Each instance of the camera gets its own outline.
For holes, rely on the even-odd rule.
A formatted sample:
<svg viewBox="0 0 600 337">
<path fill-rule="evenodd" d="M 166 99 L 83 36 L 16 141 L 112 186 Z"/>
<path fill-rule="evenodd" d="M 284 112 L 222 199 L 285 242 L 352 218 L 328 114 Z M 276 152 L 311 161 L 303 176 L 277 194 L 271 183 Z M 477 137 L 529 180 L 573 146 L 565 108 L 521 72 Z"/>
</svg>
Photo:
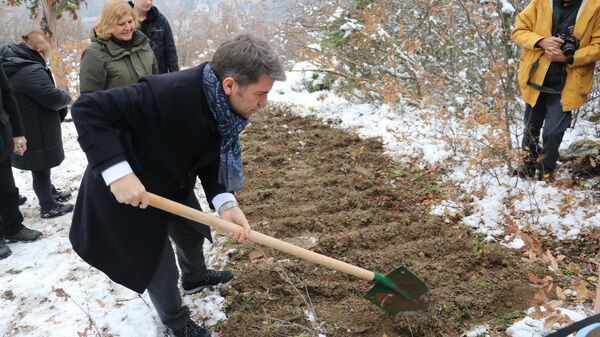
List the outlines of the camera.
<svg viewBox="0 0 600 337">
<path fill-rule="evenodd" d="M 555 36 L 563 40 L 564 42 L 561 47 L 561 49 L 566 58 L 574 57 L 573 56 L 575 52 L 579 47 L 579 41 L 573 36 L 573 32 L 574 26 L 570 26 L 569 28 L 568 26 L 568 32 L 564 34 L 558 34 Z"/>
</svg>

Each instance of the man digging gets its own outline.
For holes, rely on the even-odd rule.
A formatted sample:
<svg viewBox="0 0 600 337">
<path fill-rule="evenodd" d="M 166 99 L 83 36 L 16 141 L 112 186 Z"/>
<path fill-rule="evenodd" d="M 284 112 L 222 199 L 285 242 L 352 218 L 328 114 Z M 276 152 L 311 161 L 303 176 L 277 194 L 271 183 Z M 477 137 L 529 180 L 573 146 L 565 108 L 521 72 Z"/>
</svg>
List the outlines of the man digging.
<svg viewBox="0 0 600 337">
<path fill-rule="evenodd" d="M 187 70 L 142 78 L 132 86 L 94 92 L 81 96 L 73 106 L 72 115 L 78 134 L 78 140 L 88 159 L 89 164 L 82 179 L 72 223 L 70 237 L 74 250 L 89 264 L 99 269 L 116 282 L 140 293 L 147 289 L 151 300 L 162 322 L 172 330 L 175 336 L 210 336 L 208 331 L 191 320 L 189 309 L 182 304 L 178 284 L 179 275 L 169 237 L 175 242 L 178 261 L 182 274 L 182 286 L 186 294 L 193 294 L 203 288 L 230 281 L 233 276 L 231 272 L 206 270 L 202 247 L 205 238 L 211 240 L 210 229 L 148 206 L 147 190 L 194 208 L 201 209 L 193 189 L 198 176 L 210 203 L 222 218 L 243 227 L 243 231 L 228 233 L 232 238 L 242 242 L 249 236 L 250 227 L 233 194 L 243 188 L 241 149 L 238 136 L 252 114 L 267 105 L 267 97 L 275 80 L 286 80 L 280 60 L 266 41 L 251 35 L 240 35 L 220 45 L 211 62 Z"/>
</svg>

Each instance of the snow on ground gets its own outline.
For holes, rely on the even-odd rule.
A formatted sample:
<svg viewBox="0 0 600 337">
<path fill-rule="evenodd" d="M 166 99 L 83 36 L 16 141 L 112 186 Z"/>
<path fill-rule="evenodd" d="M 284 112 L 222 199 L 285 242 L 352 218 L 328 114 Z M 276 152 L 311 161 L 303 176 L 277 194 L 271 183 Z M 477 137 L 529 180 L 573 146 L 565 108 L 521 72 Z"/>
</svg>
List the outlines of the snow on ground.
<svg viewBox="0 0 600 337">
<path fill-rule="evenodd" d="M 463 130 L 458 120 L 437 121 L 429 117 L 431 111 L 409 105 L 373 107 L 367 104 L 354 104 L 329 92 L 307 93 L 302 82 L 313 75 L 309 72 L 291 72 L 286 83 L 276 83 L 270 96 L 273 101 L 296 104 L 300 115 L 315 115 L 332 125 L 356 130 L 361 136 L 381 138 L 391 156 L 401 161 L 411 161 L 423 166 L 440 164 L 450 170 L 446 183 L 455 185 L 467 195 L 472 195 L 472 201 L 444 200 L 431 211 L 444 216 L 461 215 L 468 208 L 470 215 L 463 217 L 463 223 L 474 230 L 514 248 L 523 246 L 523 239 L 505 233 L 507 217 L 520 229 L 532 228 L 560 239 L 577 237 L 581 232 L 600 225 L 600 214 L 597 200 L 585 190 L 559 190 L 545 183 L 523 181 L 500 174 L 481 173 L 467 161 L 461 159 L 461 153 L 451 149 L 442 130 L 452 129 L 457 138 L 472 135 L 472 130 Z M 0 263 L 0 336 L 19 336 L 59 337 L 70 335 L 93 336 L 96 328 L 106 335 L 133 337 L 165 336 L 165 332 L 146 294 L 139 295 L 111 281 L 102 273 L 88 266 L 71 250 L 68 238 L 71 215 L 49 220 L 41 220 L 29 173 L 15 170 L 17 184 L 29 200 L 21 208 L 25 217 L 25 225 L 44 232 L 44 239 L 33 243 L 9 244 L 14 254 Z M 72 123 L 64 123 L 63 128 L 66 158 L 61 166 L 53 170 L 53 181 L 58 187 L 71 189 L 76 193 L 86 161 L 76 141 L 76 133 Z M 216 292 L 204 292 L 200 295 L 184 296 L 184 302 L 191 308 L 194 318 L 209 327 L 226 318 L 223 312 L 224 299 Z M 543 321 L 528 317 L 509 328 L 507 332 L 514 337 L 540 337 L 545 333 Z M 216 245 L 206 247 L 209 265 L 224 266 L 227 255 L 217 239 Z M 578 127 L 567 132 L 564 145 L 582 137 L 592 137 L 589 126 L 580 120 Z M 487 327 L 479 326 L 463 335 L 467 336 L 487 336 Z M 576 320 L 585 317 L 587 308 L 577 308 L 571 317 Z M 484 134 L 486 130 L 482 128 L 477 136 Z"/>
<path fill-rule="evenodd" d="M 433 117 L 435 113 L 427 108 L 416 107 L 407 103 L 375 107 L 368 104 L 355 104 L 328 91 L 308 92 L 306 84 L 320 76 L 309 63 L 297 64 L 285 83 L 276 82 L 269 99 L 278 102 L 295 104 L 298 115 L 315 116 L 334 126 L 356 130 L 362 137 L 380 137 L 389 155 L 400 161 L 416 163 L 422 167 L 438 165 L 447 169 L 446 183 L 456 186 L 467 198 L 461 201 L 445 200 L 432 208 L 432 213 L 442 216 L 461 216 L 463 224 L 484 235 L 490 240 L 496 240 L 511 248 L 520 249 L 526 242 L 514 232 L 534 230 L 543 235 L 551 235 L 557 240 L 576 238 L 580 233 L 600 227 L 600 197 L 586 188 L 578 189 L 558 188 L 544 182 L 528 181 L 508 176 L 505 169 L 496 167 L 483 172 L 467 159 L 466 150 L 456 144 L 477 144 L 473 139 L 482 140 L 490 131 L 484 126 L 466 129 L 458 118 L 441 119 Z M 540 337 L 548 333 L 544 328 L 544 319 L 525 318 L 508 329 L 507 333 L 514 337 Z M 600 137 L 592 124 L 579 118 L 576 127 L 566 132 L 561 148 L 565 148 L 576 139 L 596 139 Z M 558 308 L 559 311 L 569 312 L 568 316 L 575 321 L 591 313 L 590 309 L 580 307 L 572 311 Z M 476 327 L 464 336 L 487 336 L 485 327 Z M 507 231 L 515 227 L 517 231 Z"/>
<path fill-rule="evenodd" d="M 20 243 L 8 244 L 14 254 L 0 262 L 0 336 L 23 337 L 46 337 L 83 336 L 97 336 L 95 328 L 101 331 L 103 336 L 126 337 L 165 337 L 166 330 L 158 318 L 147 293 L 140 295 L 112 281 L 102 273 L 81 260 L 71 247 L 68 236 L 72 214 L 52 219 L 43 220 L 39 218 L 39 207 L 31 186 L 31 177 L 28 171 L 14 170 L 16 183 L 20 190 L 28 199 L 21 209 L 25 218 L 24 225 L 43 232 L 45 238 L 32 243 Z M 73 123 L 63 123 L 63 135 L 66 158 L 62 165 L 52 170 L 53 183 L 60 188 L 70 189 L 76 192 L 87 161 L 76 140 L 76 133 Z M 224 299 L 217 290 L 211 291 L 204 290 L 202 293 L 184 297 L 184 304 L 189 306 L 195 319 L 209 327 L 226 318 L 223 311 Z M 217 238 L 215 245 L 205 244 L 205 253 L 209 266 L 225 266 L 227 254 L 222 247 L 223 238 Z M 202 191 L 197 190 L 202 204 L 207 207 Z M 90 317 L 94 323 L 90 326 Z"/>
<path fill-rule="evenodd" d="M 532 228 L 543 234 L 551 234 L 557 239 L 576 238 L 580 232 L 600 226 L 600 198 L 587 190 L 573 190 L 554 187 L 544 182 L 530 181 L 508 176 L 503 168 L 483 173 L 471 164 L 458 146 L 449 144 L 449 140 L 460 142 L 484 137 L 490 131 L 484 127 L 474 130 L 463 128 L 459 119 L 441 120 L 433 117 L 433 111 L 408 105 L 385 105 L 377 107 L 367 104 L 355 104 L 328 91 L 308 92 L 304 89 L 304 83 L 314 77 L 311 71 L 306 72 L 296 71 L 288 74 L 288 81 L 284 83 L 276 82 L 270 99 L 280 102 L 297 104 L 299 115 L 315 115 L 333 125 L 356 130 L 363 137 L 380 137 L 389 155 L 401 161 L 416 161 L 420 166 L 437 165 L 451 170 L 447 177 L 447 184 L 453 184 L 472 197 L 472 202 L 458 203 L 454 200 L 447 200 L 432 210 L 436 215 L 461 215 L 467 207 L 470 214 L 462 219 L 464 224 L 499 241 L 503 241 L 508 217 L 520 228 Z M 561 149 L 566 147 L 576 139 L 598 139 L 599 135 L 594 134 L 594 125 L 579 118 L 577 128 L 567 130 Z M 506 239 L 505 244 L 520 249 L 520 240 L 512 241 Z M 305 64 L 298 64 L 296 69 L 311 68 Z M 448 136 L 449 127 L 454 136 L 451 140 Z"/>
</svg>

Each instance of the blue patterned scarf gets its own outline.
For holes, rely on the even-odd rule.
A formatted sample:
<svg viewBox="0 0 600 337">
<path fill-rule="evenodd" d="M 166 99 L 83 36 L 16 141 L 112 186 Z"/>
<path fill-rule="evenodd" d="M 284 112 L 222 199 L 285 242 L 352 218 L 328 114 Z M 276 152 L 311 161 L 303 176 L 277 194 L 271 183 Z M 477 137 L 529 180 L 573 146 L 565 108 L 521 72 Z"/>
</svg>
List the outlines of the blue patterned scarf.
<svg viewBox="0 0 600 337">
<path fill-rule="evenodd" d="M 208 62 L 204 68 L 203 77 L 203 88 L 207 101 L 209 107 L 218 125 L 218 131 L 222 138 L 221 144 L 219 172 L 218 183 L 225 185 L 227 191 L 230 192 L 240 191 L 243 187 L 243 182 L 241 148 L 239 139 L 239 135 L 248 123 L 248 119 L 240 116 L 232 110 L 229 104 L 228 99 L 219 80 Z"/>
</svg>

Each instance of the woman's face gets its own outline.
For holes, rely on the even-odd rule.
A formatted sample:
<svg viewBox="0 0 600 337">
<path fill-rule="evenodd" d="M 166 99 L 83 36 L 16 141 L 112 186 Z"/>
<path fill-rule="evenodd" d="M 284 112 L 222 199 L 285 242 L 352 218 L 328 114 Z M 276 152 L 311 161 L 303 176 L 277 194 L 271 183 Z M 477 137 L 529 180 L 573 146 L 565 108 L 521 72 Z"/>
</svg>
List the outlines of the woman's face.
<svg viewBox="0 0 600 337">
<path fill-rule="evenodd" d="M 135 31 L 135 23 L 132 15 L 123 15 L 117 22 L 117 24 L 113 31 L 112 35 L 116 38 L 123 41 L 128 41 L 132 39 L 133 32 Z"/>
</svg>

